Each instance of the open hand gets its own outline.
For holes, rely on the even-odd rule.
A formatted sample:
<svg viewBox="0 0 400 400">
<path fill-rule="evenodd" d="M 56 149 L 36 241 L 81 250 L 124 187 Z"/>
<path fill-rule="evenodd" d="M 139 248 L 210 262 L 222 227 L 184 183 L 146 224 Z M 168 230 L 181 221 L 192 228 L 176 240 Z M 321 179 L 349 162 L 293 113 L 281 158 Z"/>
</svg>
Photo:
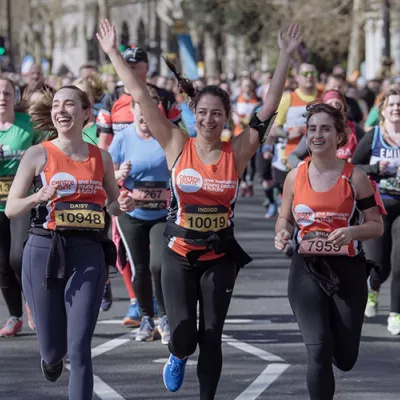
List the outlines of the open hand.
<svg viewBox="0 0 400 400">
<path fill-rule="evenodd" d="M 123 191 L 118 198 L 118 202 L 120 207 L 120 210 L 124 212 L 130 212 L 134 210 L 135 208 L 135 200 L 133 199 L 128 191 Z"/>
<path fill-rule="evenodd" d="M 284 39 L 280 30 L 278 37 L 278 43 L 280 50 L 290 55 L 291 55 L 296 51 L 300 44 L 302 40 L 302 33 L 301 28 L 299 24 L 290 24 L 285 37 Z"/>
<path fill-rule="evenodd" d="M 116 30 L 115 25 L 111 25 L 108 19 L 100 21 L 99 27 L 99 31 L 96 36 L 104 52 L 108 55 L 113 51 L 117 51 L 117 45 Z"/>
</svg>

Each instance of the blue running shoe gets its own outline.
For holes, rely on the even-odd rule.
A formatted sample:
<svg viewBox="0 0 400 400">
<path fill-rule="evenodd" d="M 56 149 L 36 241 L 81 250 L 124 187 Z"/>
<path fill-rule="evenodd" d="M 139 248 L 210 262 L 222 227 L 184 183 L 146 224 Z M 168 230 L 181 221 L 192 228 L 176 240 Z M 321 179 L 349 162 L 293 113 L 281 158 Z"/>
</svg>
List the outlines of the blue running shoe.
<svg viewBox="0 0 400 400">
<path fill-rule="evenodd" d="M 105 284 L 102 301 L 101 306 L 101 311 L 106 312 L 104 311 L 108 311 L 111 307 L 113 301 L 111 287 L 111 283 L 109 279 Z"/>
<path fill-rule="evenodd" d="M 169 358 L 169 361 L 165 364 L 163 372 L 163 378 L 165 387 L 171 392 L 175 392 L 179 390 L 183 382 L 184 378 L 185 368 L 188 357 L 182 360 L 178 358 L 171 354 Z"/>
<path fill-rule="evenodd" d="M 132 300 L 128 308 L 128 311 L 122 323 L 123 326 L 130 327 L 136 327 L 140 326 L 141 322 L 141 319 L 139 305 L 136 299 Z"/>
</svg>

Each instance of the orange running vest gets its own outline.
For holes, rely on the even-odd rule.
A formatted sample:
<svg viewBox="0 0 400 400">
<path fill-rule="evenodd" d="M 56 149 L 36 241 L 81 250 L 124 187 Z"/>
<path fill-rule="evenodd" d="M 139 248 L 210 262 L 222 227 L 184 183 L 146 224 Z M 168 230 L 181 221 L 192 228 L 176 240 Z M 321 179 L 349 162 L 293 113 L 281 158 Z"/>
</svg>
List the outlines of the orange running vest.
<svg viewBox="0 0 400 400">
<path fill-rule="evenodd" d="M 58 185 L 56 196 L 47 203 L 39 204 L 33 213 L 32 226 L 52 230 L 79 230 L 96 231 L 104 229 L 104 208 L 106 200 L 106 193 L 103 187 L 104 169 L 101 150 L 97 147 L 88 143 L 89 149 L 88 159 L 81 161 L 74 161 L 66 155 L 55 145 L 51 141 L 40 143 L 45 148 L 47 155 L 47 161 L 43 170 L 35 180 L 35 191 L 46 185 Z"/>
<path fill-rule="evenodd" d="M 304 135 L 306 131 L 306 122 L 304 116 L 303 116 L 306 111 L 306 107 L 309 103 L 303 100 L 299 97 L 295 91 L 290 93 L 291 99 L 290 106 L 287 112 L 286 117 L 286 123 L 288 131 L 290 131 L 296 127 L 304 127 Z M 288 139 L 286 144 L 285 151 L 287 158 L 294 151 L 301 140 L 302 136 L 300 136 L 294 139 Z M 318 91 L 315 100 L 319 99 L 322 95 L 322 93 Z"/>
<path fill-rule="evenodd" d="M 234 154 L 231 141 L 222 143 L 222 151 L 219 161 L 214 165 L 205 165 L 198 157 L 194 143 L 194 138 L 189 138 L 186 143 L 172 170 L 171 177 L 171 202 L 169 211 L 168 220 L 184 228 L 201 232 L 216 232 L 233 225 L 234 208 L 238 190 L 238 176 L 235 163 Z M 174 237 L 169 242 L 168 246 L 179 255 L 184 256 L 192 250 L 201 250 L 206 247 L 191 245 L 190 240 Z M 216 259 L 223 256 L 212 251 L 200 256 L 199 261 Z"/>
<path fill-rule="evenodd" d="M 337 229 L 355 225 L 356 203 L 350 181 L 354 166 L 346 162 L 342 171 L 335 185 L 329 190 L 325 192 L 316 192 L 312 189 L 309 178 L 309 162 L 305 162 L 299 165 L 294 184 L 293 213 L 299 231 L 295 238 L 296 241 L 299 246 L 299 253 L 309 255 L 345 255 L 353 257 L 358 254 L 358 250 L 359 242 L 353 241 L 347 246 L 340 248 L 334 246 L 326 241 L 330 233 Z"/>
</svg>

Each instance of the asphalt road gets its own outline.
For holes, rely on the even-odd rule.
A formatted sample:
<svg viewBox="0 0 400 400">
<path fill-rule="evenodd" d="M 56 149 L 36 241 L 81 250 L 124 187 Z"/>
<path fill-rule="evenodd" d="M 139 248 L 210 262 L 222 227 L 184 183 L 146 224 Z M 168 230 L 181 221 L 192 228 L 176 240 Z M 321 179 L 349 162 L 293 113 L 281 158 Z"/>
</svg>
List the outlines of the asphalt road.
<svg viewBox="0 0 400 400">
<path fill-rule="evenodd" d="M 308 400 L 305 382 L 306 368 L 306 355 L 297 326 L 287 300 L 287 280 L 289 259 L 273 249 L 273 221 L 267 221 L 263 217 L 265 211 L 261 206 L 262 199 L 259 192 L 253 199 L 239 199 L 236 211 L 237 238 L 255 260 L 239 274 L 224 332 L 224 365 L 216 400 L 253 400 L 257 399 L 292 400 Z M 139 343 L 133 340 L 132 331 L 121 326 L 120 322 L 125 314 L 127 306 L 126 293 L 120 277 L 113 279 L 114 304 L 108 312 L 100 314 L 93 341 L 93 354 L 96 400 L 197 399 L 198 395 L 196 364 L 197 354 L 191 357 L 187 367 L 185 381 L 180 391 L 174 394 L 167 392 L 163 385 L 162 370 L 168 355 L 168 349 L 159 342 Z M 385 284 L 381 293 L 379 315 L 373 319 L 365 322 L 359 360 L 352 372 L 344 373 L 336 371 L 336 400 L 398 400 L 400 396 L 399 373 L 398 361 L 400 357 L 399 337 L 392 337 L 386 330 L 389 299 L 388 295 L 389 285 Z M 22 334 L 14 338 L 0 338 L 0 400 L 53 399 L 67 400 L 68 371 L 54 384 L 47 382 L 40 372 L 38 347 L 35 335 L 25 324 Z M 7 320 L 7 312 L 2 297 L 0 303 L 0 324 Z"/>
</svg>

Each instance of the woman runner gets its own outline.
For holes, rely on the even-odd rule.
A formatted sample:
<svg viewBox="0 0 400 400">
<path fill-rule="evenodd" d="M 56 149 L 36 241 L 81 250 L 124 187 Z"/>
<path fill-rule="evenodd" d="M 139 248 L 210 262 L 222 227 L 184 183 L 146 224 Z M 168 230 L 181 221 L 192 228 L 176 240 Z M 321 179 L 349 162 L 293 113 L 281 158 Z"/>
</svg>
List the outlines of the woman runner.
<svg viewBox="0 0 400 400">
<path fill-rule="evenodd" d="M 312 155 L 312 161 L 303 163 L 288 174 L 284 185 L 282 208 L 276 224 L 275 248 L 284 251 L 294 229 L 296 247 L 292 259 L 289 276 L 288 293 L 291 306 L 297 320 L 308 354 L 307 386 L 311 400 L 333 400 L 335 385 L 332 363 L 344 372 L 352 369 L 358 357 L 364 311 L 367 298 L 367 265 L 359 242 L 382 235 L 382 220 L 379 209 L 376 205 L 373 187 L 365 173 L 351 164 L 337 157 L 337 150 L 347 142 L 345 117 L 341 110 L 325 104 L 315 104 L 307 106 L 307 144 Z"/>
<path fill-rule="evenodd" d="M 15 83 L 8 79 L 0 77 L 0 285 L 10 317 L 0 331 L 0 337 L 9 337 L 14 336 L 21 331 L 23 324 L 23 304 L 21 276 L 23 244 L 28 235 L 29 227 L 29 217 L 25 215 L 10 221 L 4 212 L 8 194 L 22 156 L 26 150 L 37 142 L 38 136 L 35 132 L 30 121 L 29 115 L 13 111 L 17 103 Z M 29 327 L 34 328 L 33 321 L 29 318 Z M 29 309 L 27 308 L 29 317 Z"/>
<path fill-rule="evenodd" d="M 374 317 L 377 312 L 379 290 L 381 286 L 388 278 L 392 270 L 390 314 L 387 323 L 387 330 L 394 335 L 400 335 L 400 89 L 391 89 L 383 98 L 379 108 L 380 112 L 380 124 L 367 133 L 356 149 L 352 162 L 361 168 L 377 183 L 387 214 L 383 216 L 384 230 L 382 237 L 367 241 L 365 247 L 367 257 L 376 263 L 379 268 L 372 270 L 369 282 L 370 289 L 365 313 L 366 317 Z"/>
<path fill-rule="evenodd" d="M 364 130 L 358 125 L 348 119 L 347 120 L 348 140 L 346 144 L 337 150 L 337 157 L 344 160 L 350 160 L 355 151 L 357 145 L 364 136 L 365 134 Z M 347 105 L 345 97 L 339 91 L 333 90 L 329 90 L 324 95 L 321 102 L 334 106 L 332 107 L 340 108 L 347 117 Z M 288 160 L 289 164 L 293 167 L 296 167 L 302 160 L 306 159 L 309 155 L 308 149 L 306 145 L 306 138 L 304 135 L 294 151 L 289 155 Z"/>
<path fill-rule="evenodd" d="M 111 157 L 109 153 L 83 141 L 82 130 L 88 121 L 90 113 L 90 102 L 86 94 L 74 86 L 60 88 L 54 95 L 47 93 L 31 110 L 32 120 L 40 131 L 55 132 L 51 140 L 29 148 L 22 160 L 11 188 L 6 208 L 6 214 L 11 220 L 31 212 L 31 231 L 23 253 L 23 288 L 36 325 L 41 357 L 41 368 L 46 379 L 54 383 L 63 371 L 63 357 L 68 353 L 70 363 L 69 400 L 87 400 L 93 397 L 93 379 L 91 353 L 91 341 L 99 312 L 106 276 L 105 265 L 110 265 L 105 258 L 115 254 L 112 244 L 104 239 L 104 229 L 105 221 L 103 208 L 107 200 L 108 211 L 115 216 L 133 210 L 135 201 L 125 191 L 121 195 L 115 180 Z M 35 193 L 28 195 L 33 184 Z"/>
<path fill-rule="evenodd" d="M 188 138 L 186 134 L 168 121 L 154 102 L 140 78 L 128 67 L 117 48 L 115 27 L 106 20 L 101 22 L 98 38 L 104 51 L 109 57 L 123 83 L 141 109 L 150 130 L 165 152 L 168 166 L 172 175 L 172 195 L 165 235 L 167 244 L 164 249 L 162 273 L 162 287 L 171 333 L 169 345 L 171 355 L 164 369 L 164 384 L 169 391 L 177 391 L 183 382 L 185 365 L 189 356 L 194 353 L 198 343 L 200 348 L 197 371 L 200 384 L 200 400 L 214 400 L 222 368 L 221 336 L 235 281 L 239 268 L 251 260 L 234 239 L 232 216 L 238 189 L 238 180 L 268 132 L 283 91 L 290 59 L 300 42 L 301 34 L 299 25 L 290 25 L 285 39 L 279 34 L 280 54 L 276 70 L 264 105 L 251 120 L 248 128 L 230 142 L 224 144 L 220 139 L 222 131 L 229 118 L 231 106 L 228 94 L 217 86 L 207 86 L 199 92 L 195 90 L 192 83 L 185 79 L 172 68 L 181 88 L 192 98 L 198 134 L 196 138 Z M 197 306 L 200 302 L 200 324 L 197 332 Z"/>
<path fill-rule="evenodd" d="M 164 246 L 164 240 L 163 235 L 167 213 L 167 206 L 169 194 L 169 173 L 164 151 L 159 144 L 153 137 L 138 105 L 132 100 L 132 112 L 134 116 L 134 122 L 126 128 L 116 133 L 109 149 L 116 171 L 116 178 L 132 195 L 136 202 L 136 207 L 132 212 L 123 214 L 117 218 L 117 227 L 126 249 L 130 265 L 134 267 L 134 273 L 133 285 L 140 308 L 141 322 L 135 337 L 137 341 L 152 341 L 160 332 L 162 344 L 168 344 L 169 338 L 169 329 L 165 309 L 161 284 L 161 258 Z M 154 323 L 154 313 L 152 279 L 154 283 L 154 292 L 157 300 L 159 323 L 156 330 Z M 146 86 L 155 104 L 160 104 L 160 99 L 156 90 L 151 86 Z"/>
</svg>

